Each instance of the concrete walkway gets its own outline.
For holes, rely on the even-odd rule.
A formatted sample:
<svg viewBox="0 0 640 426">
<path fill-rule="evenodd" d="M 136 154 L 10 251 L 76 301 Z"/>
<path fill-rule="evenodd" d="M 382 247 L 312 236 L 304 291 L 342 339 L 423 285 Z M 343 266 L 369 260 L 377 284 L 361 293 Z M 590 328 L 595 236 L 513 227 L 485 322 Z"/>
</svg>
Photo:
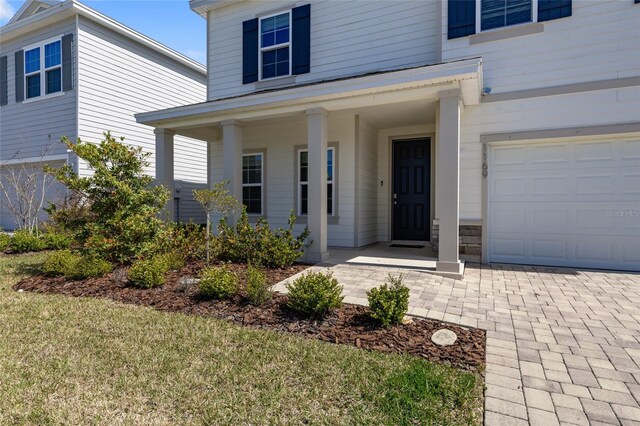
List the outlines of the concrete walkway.
<svg viewBox="0 0 640 426">
<path fill-rule="evenodd" d="M 481 328 L 487 330 L 487 353 L 485 419 L 486 425 L 597 425 L 604 424 L 640 425 L 640 274 L 607 272 L 538 267 L 468 264 L 464 280 L 455 280 L 425 272 L 385 267 L 339 264 L 312 267 L 317 270 L 330 270 L 344 287 L 345 302 L 366 304 L 366 290 L 384 283 L 388 273 L 405 275 L 405 284 L 411 288 L 410 314 Z M 275 286 L 278 291 L 284 290 L 284 282 Z"/>
</svg>

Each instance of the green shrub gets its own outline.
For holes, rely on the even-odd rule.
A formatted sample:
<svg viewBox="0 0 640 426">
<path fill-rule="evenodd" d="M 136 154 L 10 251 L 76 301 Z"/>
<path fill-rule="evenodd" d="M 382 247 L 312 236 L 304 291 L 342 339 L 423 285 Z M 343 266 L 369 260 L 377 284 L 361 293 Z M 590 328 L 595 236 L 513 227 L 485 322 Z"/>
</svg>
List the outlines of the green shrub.
<svg viewBox="0 0 640 426">
<path fill-rule="evenodd" d="M 265 274 L 257 268 L 249 265 L 245 274 L 247 297 L 252 304 L 257 306 L 262 304 L 271 298 L 272 294 L 271 287 L 267 282 Z"/>
<path fill-rule="evenodd" d="M 184 267 L 186 262 L 185 257 L 182 253 L 177 252 L 173 252 L 167 253 L 160 255 L 156 256 L 157 260 L 165 264 L 167 271 L 171 270 L 175 271 L 179 271 Z"/>
<path fill-rule="evenodd" d="M 206 231 L 201 225 L 190 223 L 186 224 L 168 223 L 165 227 L 161 229 L 155 239 L 148 244 L 140 253 L 149 256 L 177 253 L 182 257 L 184 262 L 191 260 L 199 260 L 204 258 L 206 251 Z"/>
<path fill-rule="evenodd" d="M 389 281 L 390 285 L 384 284 L 378 288 L 373 288 L 367 293 L 371 317 L 380 322 L 386 327 L 392 324 L 400 324 L 408 311 L 409 299 L 409 288 L 403 285 L 403 276 L 394 277 L 389 274 Z"/>
<path fill-rule="evenodd" d="M 298 312 L 307 315 L 315 317 L 321 317 L 327 314 L 331 310 L 340 307 L 343 299 L 342 292 L 342 286 L 339 285 L 337 280 L 329 273 L 325 274 L 320 272 L 316 273 L 310 272 L 298 278 L 291 284 L 287 284 L 287 288 L 289 293 L 289 307 Z"/>
<path fill-rule="evenodd" d="M 7 234 L 1 231 L 0 232 L 0 252 L 2 252 L 6 250 L 9 246 L 11 241 L 11 237 Z"/>
<path fill-rule="evenodd" d="M 46 248 L 54 250 L 60 250 L 69 248 L 73 239 L 67 234 L 54 231 L 50 231 L 42 234 L 42 239 L 44 244 Z"/>
<path fill-rule="evenodd" d="M 10 243 L 10 246 L 13 251 L 17 253 L 22 253 L 45 250 L 46 246 L 42 238 L 36 234 L 33 234 L 26 230 L 19 230 L 14 233 Z"/>
<path fill-rule="evenodd" d="M 308 227 L 305 227 L 302 233 L 296 237 L 292 234 L 295 223 L 295 214 L 291 212 L 287 228 L 272 229 L 265 218 L 259 218 L 254 228 L 249 222 L 245 208 L 235 227 L 229 226 L 223 218 L 220 222 L 218 242 L 218 259 L 239 263 L 249 263 L 269 268 L 280 268 L 290 266 L 302 255 L 302 249 L 309 235 Z"/>
<path fill-rule="evenodd" d="M 151 288 L 165 284 L 165 275 L 168 270 L 166 259 L 159 257 L 154 257 L 156 258 L 137 260 L 132 264 L 128 272 L 128 278 L 135 286 L 143 288 Z"/>
<path fill-rule="evenodd" d="M 236 275 L 225 267 L 210 267 L 202 271 L 201 277 L 198 286 L 200 293 L 206 297 L 214 299 L 222 299 L 229 298 L 236 294 L 238 290 L 238 279 Z"/>
<path fill-rule="evenodd" d="M 60 250 L 52 253 L 46 258 L 43 267 L 43 272 L 49 276 L 62 276 L 73 279 L 81 279 L 102 277 L 112 270 L 112 265 L 108 262 L 104 260 L 74 253 L 68 250 Z"/>
</svg>

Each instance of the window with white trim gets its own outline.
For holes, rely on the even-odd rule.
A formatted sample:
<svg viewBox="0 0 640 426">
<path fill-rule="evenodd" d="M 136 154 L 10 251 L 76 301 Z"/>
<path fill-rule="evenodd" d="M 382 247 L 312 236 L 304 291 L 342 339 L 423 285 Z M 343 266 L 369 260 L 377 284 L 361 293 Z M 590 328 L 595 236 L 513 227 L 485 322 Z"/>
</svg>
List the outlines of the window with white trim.
<svg viewBox="0 0 640 426">
<path fill-rule="evenodd" d="M 479 0 L 476 7 L 477 27 L 483 31 L 526 23 L 536 22 L 537 12 L 537 0 Z"/>
<path fill-rule="evenodd" d="M 263 185 L 264 153 L 252 153 L 250 154 L 243 154 L 242 179 L 242 203 L 246 206 L 247 214 L 252 214 L 261 215 L 263 211 Z"/>
<path fill-rule="evenodd" d="M 291 75 L 291 12 L 286 12 L 259 18 L 260 52 L 260 79 L 262 80 Z"/>
<path fill-rule="evenodd" d="M 302 148 L 298 153 L 298 215 L 303 216 L 308 214 L 308 150 Z M 330 146 L 327 150 L 327 215 L 334 216 L 335 194 L 335 172 L 334 168 L 335 148 Z"/>
<path fill-rule="evenodd" d="M 60 39 L 52 42 L 42 44 L 36 47 L 24 51 L 25 91 L 26 99 L 29 99 L 62 91 L 62 43 Z"/>
</svg>

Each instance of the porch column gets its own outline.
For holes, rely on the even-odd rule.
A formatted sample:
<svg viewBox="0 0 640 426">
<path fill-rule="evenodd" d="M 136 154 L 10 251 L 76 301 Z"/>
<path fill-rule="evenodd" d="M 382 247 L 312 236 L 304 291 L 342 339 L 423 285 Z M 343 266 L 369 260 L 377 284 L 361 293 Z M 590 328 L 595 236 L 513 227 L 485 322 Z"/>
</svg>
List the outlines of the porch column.
<svg viewBox="0 0 640 426">
<path fill-rule="evenodd" d="M 242 202 L 242 164 L 243 142 L 243 126 L 241 122 L 234 120 L 222 121 L 223 145 L 223 174 L 224 180 L 229 182 L 229 193 L 235 197 L 238 201 Z M 236 222 L 237 216 L 233 218 L 229 218 L 232 224 Z"/>
<path fill-rule="evenodd" d="M 313 242 L 307 250 L 307 260 L 315 262 L 325 261 L 330 257 L 327 248 L 327 165 L 328 130 L 327 111 L 322 108 L 306 110 L 308 121 L 308 211 L 307 222 L 310 233 L 310 238 Z"/>
<path fill-rule="evenodd" d="M 175 132 L 171 130 L 157 127 L 154 131 L 155 135 L 155 158 L 156 182 L 166 187 L 170 192 L 170 196 L 166 208 L 167 216 L 170 221 L 175 220 L 174 213 L 174 197 L 175 191 L 174 168 L 174 138 Z"/>
<path fill-rule="evenodd" d="M 207 148 L 207 185 L 208 189 L 212 189 L 215 183 L 215 163 L 214 158 L 216 144 L 216 140 L 206 140 Z"/>
<path fill-rule="evenodd" d="M 436 173 L 436 202 L 439 224 L 439 250 L 436 271 L 462 274 L 463 266 L 459 259 L 459 161 L 460 139 L 460 90 L 450 90 L 439 93 L 438 129 L 439 133 L 437 140 L 436 159 L 437 164 Z"/>
</svg>

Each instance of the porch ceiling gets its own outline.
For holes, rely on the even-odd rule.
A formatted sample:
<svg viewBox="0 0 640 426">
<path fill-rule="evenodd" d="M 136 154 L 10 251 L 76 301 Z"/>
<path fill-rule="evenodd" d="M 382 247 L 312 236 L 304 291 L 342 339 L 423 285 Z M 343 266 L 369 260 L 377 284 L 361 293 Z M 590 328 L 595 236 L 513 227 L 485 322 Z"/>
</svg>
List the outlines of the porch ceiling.
<svg viewBox="0 0 640 426">
<path fill-rule="evenodd" d="M 368 120 L 391 121 L 393 115 L 401 117 L 402 113 L 408 114 L 403 120 L 412 120 L 411 116 L 419 113 L 419 109 L 409 107 L 410 103 L 423 102 L 426 109 L 438 97 L 438 93 L 445 90 L 460 89 L 462 101 L 467 105 L 479 104 L 482 84 L 482 60 L 478 58 L 369 75 L 252 94 L 152 112 L 137 114 L 136 121 L 158 128 L 168 128 L 185 135 L 202 139 L 225 120 L 241 120 L 247 122 L 290 116 L 314 108 L 323 108 L 330 112 L 358 109 L 371 116 Z"/>
</svg>

